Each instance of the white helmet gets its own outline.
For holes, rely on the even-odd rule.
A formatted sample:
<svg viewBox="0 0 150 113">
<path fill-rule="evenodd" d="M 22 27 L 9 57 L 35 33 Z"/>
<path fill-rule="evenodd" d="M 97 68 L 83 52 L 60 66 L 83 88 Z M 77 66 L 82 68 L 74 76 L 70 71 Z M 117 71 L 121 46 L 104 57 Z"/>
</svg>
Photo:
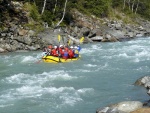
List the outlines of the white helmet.
<svg viewBox="0 0 150 113">
<path fill-rule="evenodd" d="M 54 46 L 55 50 L 57 47 L 58 46 Z"/>
<path fill-rule="evenodd" d="M 72 48 L 73 48 L 73 46 L 69 47 Z"/>
<path fill-rule="evenodd" d="M 79 47 L 76 46 L 73 48 L 77 49 Z"/>
</svg>

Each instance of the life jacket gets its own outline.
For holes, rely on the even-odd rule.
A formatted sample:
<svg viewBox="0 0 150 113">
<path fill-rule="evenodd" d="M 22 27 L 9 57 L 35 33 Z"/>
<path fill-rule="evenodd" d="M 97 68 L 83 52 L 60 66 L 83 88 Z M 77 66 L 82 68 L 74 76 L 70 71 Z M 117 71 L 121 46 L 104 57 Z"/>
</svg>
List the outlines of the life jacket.
<svg viewBox="0 0 150 113">
<path fill-rule="evenodd" d="M 64 51 L 63 58 L 65 59 L 69 58 L 67 57 L 69 56 L 67 51 Z"/>
<path fill-rule="evenodd" d="M 60 56 L 63 57 L 64 55 L 64 49 L 60 49 L 62 50 L 58 52 L 60 52 Z"/>
<path fill-rule="evenodd" d="M 58 47 L 57 49 L 59 56 L 62 56 L 62 48 Z"/>
<path fill-rule="evenodd" d="M 77 46 L 77 49 L 80 53 L 81 47 L 80 46 Z"/>
<path fill-rule="evenodd" d="M 58 56 L 58 53 L 56 49 L 52 49 L 51 54 L 53 56 Z"/>
<path fill-rule="evenodd" d="M 73 50 L 69 49 L 71 50 L 68 50 L 69 58 L 73 58 L 74 56 Z"/>
<path fill-rule="evenodd" d="M 78 50 L 74 50 L 74 56 L 75 58 L 79 57 L 79 51 Z"/>
<path fill-rule="evenodd" d="M 70 49 L 67 47 L 64 48 L 66 52 L 67 51 Z"/>
</svg>

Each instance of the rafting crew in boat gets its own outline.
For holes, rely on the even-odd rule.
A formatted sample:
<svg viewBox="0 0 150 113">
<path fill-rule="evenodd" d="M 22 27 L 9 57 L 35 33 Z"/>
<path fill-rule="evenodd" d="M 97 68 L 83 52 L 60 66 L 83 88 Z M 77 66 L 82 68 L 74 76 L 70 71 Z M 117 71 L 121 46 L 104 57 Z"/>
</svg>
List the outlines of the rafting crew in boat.
<svg viewBox="0 0 150 113">
<path fill-rule="evenodd" d="M 61 45 L 59 46 L 54 46 L 50 45 L 46 48 L 44 48 L 44 52 L 47 52 L 46 55 L 54 56 L 59 57 L 66 59 L 71 58 L 69 59 L 74 58 L 80 57 L 79 56 L 79 52 L 81 49 L 82 48 L 78 45 L 79 46 L 73 46 L 75 47 L 71 46 L 70 47 Z"/>
</svg>

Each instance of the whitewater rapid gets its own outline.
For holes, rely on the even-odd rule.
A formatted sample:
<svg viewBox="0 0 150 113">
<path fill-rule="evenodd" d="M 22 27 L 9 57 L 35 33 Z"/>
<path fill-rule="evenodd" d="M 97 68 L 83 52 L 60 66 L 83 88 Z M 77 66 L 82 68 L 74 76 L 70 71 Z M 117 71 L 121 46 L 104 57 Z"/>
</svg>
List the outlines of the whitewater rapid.
<svg viewBox="0 0 150 113">
<path fill-rule="evenodd" d="M 136 100 L 143 101 L 149 98 L 146 93 L 145 89 L 134 86 L 133 83 L 139 78 L 145 75 L 150 75 L 150 38 L 138 38 L 133 40 L 125 42 L 105 43 L 100 43 L 88 44 L 82 45 L 81 55 L 81 59 L 77 61 L 72 62 L 68 63 L 61 63 L 55 64 L 45 63 L 41 61 L 42 51 L 25 52 L 21 52 L 5 53 L 0 55 L 0 109 L 1 113 L 56 113 L 56 112 L 63 113 L 95 113 L 97 108 L 105 106 L 109 104 L 115 103 L 126 100 Z"/>
</svg>

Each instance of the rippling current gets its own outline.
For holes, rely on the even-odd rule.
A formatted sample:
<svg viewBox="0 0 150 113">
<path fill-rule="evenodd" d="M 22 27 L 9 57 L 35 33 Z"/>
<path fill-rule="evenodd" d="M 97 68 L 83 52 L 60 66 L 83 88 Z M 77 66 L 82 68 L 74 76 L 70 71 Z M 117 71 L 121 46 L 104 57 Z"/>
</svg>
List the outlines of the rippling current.
<svg viewBox="0 0 150 113">
<path fill-rule="evenodd" d="M 95 113 L 97 109 L 108 105 L 116 103 L 121 101 L 132 100 L 144 101 L 150 99 L 144 88 L 132 85 L 137 79 L 146 75 L 150 75 L 150 38 L 137 38 L 130 41 L 123 42 L 107 43 L 100 43 L 88 44 L 82 45 L 81 56 L 82 56 L 80 60 L 68 63 L 51 64 L 40 61 L 42 51 L 30 52 L 16 52 L 10 53 L 0 54 L 0 113 Z"/>
</svg>

